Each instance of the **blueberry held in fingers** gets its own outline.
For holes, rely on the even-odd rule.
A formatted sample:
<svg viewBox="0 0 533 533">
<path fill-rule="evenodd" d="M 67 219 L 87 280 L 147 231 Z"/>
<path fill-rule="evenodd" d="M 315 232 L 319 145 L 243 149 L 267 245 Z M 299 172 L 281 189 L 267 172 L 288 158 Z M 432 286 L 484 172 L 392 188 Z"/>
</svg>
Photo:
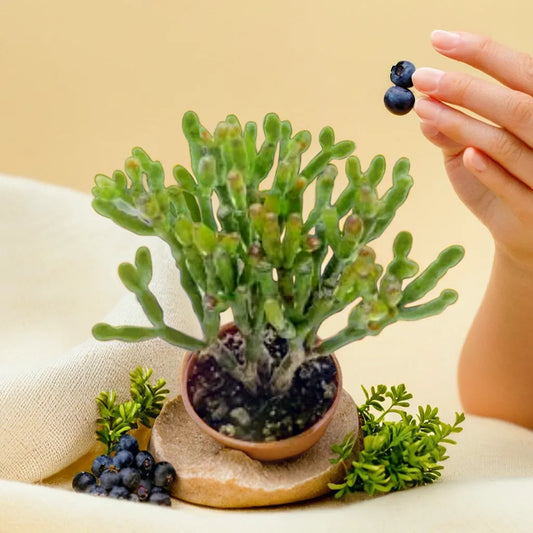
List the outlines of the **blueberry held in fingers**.
<svg viewBox="0 0 533 533">
<path fill-rule="evenodd" d="M 386 92 L 384 98 L 384 102 L 387 109 L 392 113 L 398 115 L 403 115 L 408 113 L 413 107 L 415 102 L 415 98 L 413 94 L 409 89 L 397 86 L 392 86 Z"/>
<path fill-rule="evenodd" d="M 405 88 L 408 88 L 413 86 L 412 76 L 416 69 L 415 65 L 413 63 L 406 60 L 402 60 L 395 65 L 391 68 L 390 78 L 392 82 L 397 86 Z"/>
</svg>

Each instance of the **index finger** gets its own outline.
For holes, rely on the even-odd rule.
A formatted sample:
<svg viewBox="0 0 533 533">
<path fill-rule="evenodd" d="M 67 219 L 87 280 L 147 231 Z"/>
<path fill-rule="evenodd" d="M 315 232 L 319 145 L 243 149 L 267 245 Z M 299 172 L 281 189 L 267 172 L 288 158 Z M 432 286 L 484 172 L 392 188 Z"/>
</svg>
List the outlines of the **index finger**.
<svg viewBox="0 0 533 533">
<path fill-rule="evenodd" d="M 501 44 L 486 36 L 464 32 L 450 32 L 436 29 L 431 35 L 431 41 L 434 48 L 443 55 L 470 65 L 486 73 L 511 88 L 533 96 L 533 58 L 528 54 L 513 50 Z"/>
</svg>

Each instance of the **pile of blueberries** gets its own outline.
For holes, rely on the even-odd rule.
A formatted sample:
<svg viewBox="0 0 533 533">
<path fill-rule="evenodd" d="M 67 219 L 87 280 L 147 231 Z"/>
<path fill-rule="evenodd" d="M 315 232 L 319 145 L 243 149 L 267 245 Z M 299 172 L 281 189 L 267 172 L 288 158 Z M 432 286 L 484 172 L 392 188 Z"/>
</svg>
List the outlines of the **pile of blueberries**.
<svg viewBox="0 0 533 533">
<path fill-rule="evenodd" d="M 177 477 L 174 467 L 168 462 L 156 462 L 151 454 L 147 450 L 140 451 L 138 441 L 131 435 L 125 434 L 120 439 L 115 448 L 115 455 L 99 455 L 93 462 L 91 472 L 82 471 L 76 474 L 72 482 L 73 489 L 78 492 L 82 492 L 94 495 L 171 506 L 170 489 Z"/>
<path fill-rule="evenodd" d="M 413 108 L 415 101 L 415 97 L 409 88 L 413 86 L 412 76 L 416 69 L 413 63 L 405 60 L 401 60 L 391 68 L 390 78 L 394 85 L 387 90 L 384 97 L 384 102 L 387 109 L 392 113 L 398 115 L 403 115 L 407 113 Z"/>
</svg>

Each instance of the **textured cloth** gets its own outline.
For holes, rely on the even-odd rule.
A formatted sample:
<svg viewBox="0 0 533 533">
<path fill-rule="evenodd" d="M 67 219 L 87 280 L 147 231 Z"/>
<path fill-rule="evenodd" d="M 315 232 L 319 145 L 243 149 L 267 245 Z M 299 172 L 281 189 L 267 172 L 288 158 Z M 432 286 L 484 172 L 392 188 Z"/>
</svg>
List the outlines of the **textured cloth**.
<svg viewBox="0 0 533 533">
<path fill-rule="evenodd" d="M 93 212 L 88 195 L 23 179 L 0 177 L 0 238 L 2 258 L 0 269 L 1 333 L 0 354 L 0 478 L 24 481 L 35 481 L 51 475 L 87 452 L 93 445 L 97 414 L 95 398 L 100 391 L 114 389 L 121 401 L 129 399 L 129 373 L 138 366 L 154 368 L 154 378 L 165 377 L 172 395 L 176 395 L 180 359 L 183 351 L 157 339 L 140 343 L 98 342 L 91 337 L 91 326 L 99 320 L 114 324 L 149 324 L 140 306 L 119 280 L 116 268 L 121 261 L 132 262 L 138 245 L 149 245 L 153 255 L 154 275 L 151 287 L 163 306 L 167 323 L 188 332 L 199 331 L 195 317 L 183 292 L 169 252 L 160 240 L 135 236 Z"/>
<path fill-rule="evenodd" d="M 178 502 L 175 509 L 157 508 L 153 506 L 94 497 L 32 485 L 31 490 L 23 484 L 10 482 L 0 483 L 0 497 L 2 502 L 0 532 L 81 533 L 128 531 L 156 531 L 160 533 L 195 533 L 209 531 L 220 533 L 250 532 L 257 533 L 322 533 L 330 531 L 392 531 L 399 533 L 531 533 L 533 524 L 531 516 L 531 495 L 533 491 L 533 479 L 497 479 L 485 481 L 448 482 L 374 498 L 354 497 L 347 501 L 338 502 L 332 499 L 287 507 L 241 511 L 216 510 Z M 16 527 L 1 529 L 4 524 L 16 524 Z"/>
<path fill-rule="evenodd" d="M 401 532 L 448 531 L 533 531 L 533 514 L 529 508 L 533 491 L 533 432 L 505 422 L 468 416 L 462 433 L 457 436 L 458 445 L 449 447 L 442 483 L 376 498 L 357 495 L 339 503 L 331 498 L 289 507 L 243 511 L 218 511 L 174 501 L 171 509 L 91 497 L 66 490 L 78 465 L 70 465 L 93 447 L 97 410 L 94 399 L 101 390 L 115 389 L 121 401 L 128 399 L 129 374 L 137 365 L 154 368 L 154 377 L 166 378 L 173 398 L 178 391 L 177 378 L 182 351 L 158 340 L 132 344 L 118 342 L 100 343 L 91 338 L 91 326 L 100 320 L 116 324 L 147 324 L 146 318 L 132 295 L 122 285 L 115 271 L 121 261 L 133 261 L 136 248 L 145 243 L 153 253 L 154 279 L 151 286 L 161 302 L 169 325 L 199 336 L 198 326 L 167 248 L 157 240 L 137 237 L 92 212 L 89 195 L 24 179 L 0 176 L 0 452 L 0 532 L 72 532 L 129 530 L 198 531 L 213 527 L 220 531 L 293 531 L 321 532 L 332 529 L 356 528 L 362 531 L 390 529 Z M 346 389 L 359 400 L 359 385 L 406 383 L 417 403 L 438 405 L 445 420 L 453 420 L 453 411 L 460 410 L 455 384 L 456 356 L 476 304 L 466 296 L 453 312 L 421 323 L 394 326 L 394 331 L 364 343 L 354 358 L 350 346 L 339 355 Z M 478 263 L 463 271 L 465 290 L 483 284 Z M 41 480 L 66 467 L 62 474 L 39 484 L 23 483 Z M 432 378 L 428 380 L 428 357 Z"/>
</svg>

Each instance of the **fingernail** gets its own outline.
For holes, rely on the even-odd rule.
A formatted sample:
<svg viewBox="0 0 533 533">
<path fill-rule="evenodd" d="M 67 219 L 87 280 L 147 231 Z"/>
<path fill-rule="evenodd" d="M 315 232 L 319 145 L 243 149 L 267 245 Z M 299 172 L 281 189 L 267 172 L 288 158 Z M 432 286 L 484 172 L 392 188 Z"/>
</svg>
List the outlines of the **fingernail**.
<svg viewBox="0 0 533 533">
<path fill-rule="evenodd" d="M 434 30 L 431 35 L 431 41 L 434 47 L 439 50 L 446 51 L 450 51 L 456 48 L 460 44 L 461 37 L 458 33 L 441 30 Z"/>
<path fill-rule="evenodd" d="M 439 106 L 437 102 L 429 98 L 419 98 L 415 103 L 414 109 L 418 116 L 422 119 L 429 120 L 434 119 L 439 110 Z"/>
<path fill-rule="evenodd" d="M 487 166 L 485 159 L 479 152 L 475 150 L 471 150 L 470 153 L 470 162 L 473 167 L 478 171 L 481 172 L 485 170 L 486 170 Z"/>
<path fill-rule="evenodd" d="M 440 70 L 432 68 L 426 68 L 425 67 L 416 69 L 414 73 L 412 78 L 414 84 L 417 89 L 423 92 L 430 93 L 436 91 L 444 72 Z"/>
<path fill-rule="evenodd" d="M 439 135 L 439 130 L 431 124 L 423 121 L 420 122 L 420 127 L 424 135 L 428 137 L 435 137 Z"/>
</svg>

